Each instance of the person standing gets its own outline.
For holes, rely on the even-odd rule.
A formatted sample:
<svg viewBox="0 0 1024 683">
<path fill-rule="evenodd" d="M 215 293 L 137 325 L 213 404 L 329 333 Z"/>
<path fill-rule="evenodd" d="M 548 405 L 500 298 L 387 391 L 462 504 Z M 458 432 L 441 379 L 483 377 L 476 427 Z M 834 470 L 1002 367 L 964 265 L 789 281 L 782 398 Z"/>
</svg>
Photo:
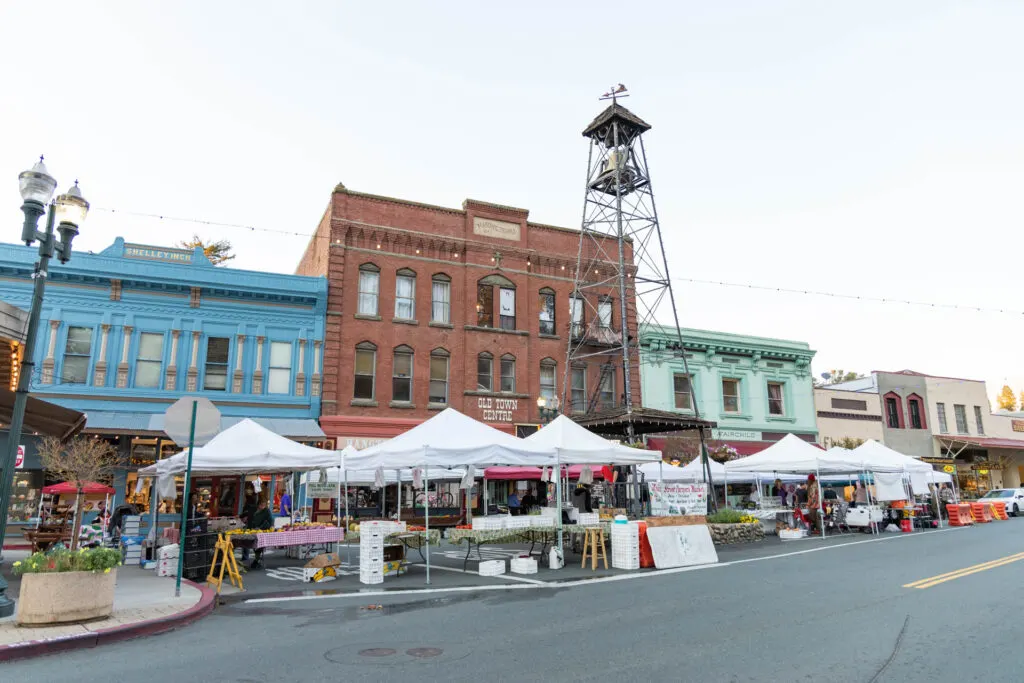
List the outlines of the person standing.
<svg viewBox="0 0 1024 683">
<path fill-rule="evenodd" d="M 519 497 L 515 488 L 513 488 L 509 494 L 507 500 L 507 505 L 511 515 L 519 515 L 521 512 L 521 505 Z"/>
<path fill-rule="evenodd" d="M 814 474 L 808 474 L 806 490 L 808 511 L 808 518 L 811 524 L 811 534 L 817 535 L 821 533 L 821 516 L 820 512 L 821 496 L 820 488 Z"/>
<path fill-rule="evenodd" d="M 271 513 L 268 508 L 268 504 L 266 500 L 261 498 L 249 524 L 249 528 L 259 530 L 267 530 L 273 528 L 273 518 Z M 249 568 L 251 570 L 261 568 L 264 549 L 258 547 L 254 552 L 254 559 Z"/>
<path fill-rule="evenodd" d="M 290 494 L 286 491 L 281 495 L 279 509 L 279 516 L 284 517 L 291 518 L 292 510 L 292 502 Z"/>
</svg>

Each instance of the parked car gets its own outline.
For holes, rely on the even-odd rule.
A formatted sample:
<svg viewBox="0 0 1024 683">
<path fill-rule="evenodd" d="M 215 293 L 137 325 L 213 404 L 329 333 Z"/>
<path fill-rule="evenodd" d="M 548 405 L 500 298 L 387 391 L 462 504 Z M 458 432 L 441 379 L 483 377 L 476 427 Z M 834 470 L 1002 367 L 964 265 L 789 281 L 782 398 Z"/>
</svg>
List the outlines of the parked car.
<svg viewBox="0 0 1024 683">
<path fill-rule="evenodd" d="M 1001 502 L 1005 503 L 1007 513 L 1012 516 L 1017 516 L 1024 508 L 1024 488 L 1012 488 L 1008 489 L 995 489 L 988 492 L 979 500 L 982 502 Z"/>
</svg>

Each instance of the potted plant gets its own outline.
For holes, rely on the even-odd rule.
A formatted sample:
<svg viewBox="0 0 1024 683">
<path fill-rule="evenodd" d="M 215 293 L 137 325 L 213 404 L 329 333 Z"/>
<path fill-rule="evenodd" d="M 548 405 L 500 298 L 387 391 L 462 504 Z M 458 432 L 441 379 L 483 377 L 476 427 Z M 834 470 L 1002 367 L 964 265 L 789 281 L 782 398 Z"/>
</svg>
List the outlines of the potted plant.
<svg viewBox="0 0 1024 683">
<path fill-rule="evenodd" d="M 110 616 L 113 610 L 116 568 L 121 562 L 120 550 L 109 548 L 82 549 L 74 551 L 59 545 L 49 551 L 36 553 L 23 560 L 13 564 L 14 573 L 21 577 L 16 619 L 19 625 L 41 625 L 82 621 Z"/>
</svg>

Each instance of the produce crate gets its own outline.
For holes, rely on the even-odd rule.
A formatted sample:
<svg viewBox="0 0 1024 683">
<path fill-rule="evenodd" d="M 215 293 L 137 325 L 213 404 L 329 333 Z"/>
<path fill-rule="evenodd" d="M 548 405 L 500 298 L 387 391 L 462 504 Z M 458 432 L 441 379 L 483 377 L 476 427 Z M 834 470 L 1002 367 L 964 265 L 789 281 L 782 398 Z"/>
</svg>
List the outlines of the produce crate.
<svg viewBox="0 0 1024 683">
<path fill-rule="evenodd" d="M 578 515 L 577 524 L 585 526 L 597 526 L 600 522 L 600 517 L 598 513 L 588 513 L 580 512 Z"/>
<path fill-rule="evenodd" d="M 535 558 L 518 557 L 516 558 L 512 558 L 510 562 L 510 572 L 516 574 L 536 574 L 538 571 L 538 564 Z"/>
<path fill-rule="evenodd" d="M 505 521 L 512 518 L 502 516 L 487 516 L 483 517 L 474 517 L 472 521 L 472 528 L 475 530 L 501 530 L 506 528 Z"/>
<path fill-rule="evenodd" d="M 488 560 L 486 561 L 481 561 L 479 565 L 479 576 L 496 576 L 505 574 L 506 570 L 505 560 Z"/>
</svg>

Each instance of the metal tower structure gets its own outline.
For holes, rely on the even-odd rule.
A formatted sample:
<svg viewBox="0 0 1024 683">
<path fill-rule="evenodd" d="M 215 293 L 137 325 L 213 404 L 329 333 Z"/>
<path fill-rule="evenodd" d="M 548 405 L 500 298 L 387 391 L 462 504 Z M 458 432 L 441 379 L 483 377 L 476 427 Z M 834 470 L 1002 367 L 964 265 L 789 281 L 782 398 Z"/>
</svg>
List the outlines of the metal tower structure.
<svg viewBox="0 0 1024 683">
<path fill-rule="evenodd" d="M 679 338 L 670 353 L 683 360 L 685 374 L 690 377 L 661 233 L 642 135 L 652 127 L 617 101 L 629 94 L 621 83 L 600 98 L 612 103 L 587 126 L 582 135 L 590 140 L 580 240 L 570 306 L 570 332 L 563 386 L 563 406 L 574 366 L 584 362 L 601 361 L 601 378 L 584 410 L 591 413 L 609 407 L 601 398 L 616 386 L 615 369 L 621 369 L 623 379 L 620 408 L 625 410 L 629 440 L 634 442 L 633 411 L 637 406 L 640 368 L 639 329 L 660 320 L 675 327 Z M 709 485 L 712 481 L 703 430 L 699 430 L 702 462 Z M 609 292 L 614 292 L 618 323 L 615 330 Z M 699 409 L 694 399 L 694 417 L 700 419 Z"/>
</svg>

